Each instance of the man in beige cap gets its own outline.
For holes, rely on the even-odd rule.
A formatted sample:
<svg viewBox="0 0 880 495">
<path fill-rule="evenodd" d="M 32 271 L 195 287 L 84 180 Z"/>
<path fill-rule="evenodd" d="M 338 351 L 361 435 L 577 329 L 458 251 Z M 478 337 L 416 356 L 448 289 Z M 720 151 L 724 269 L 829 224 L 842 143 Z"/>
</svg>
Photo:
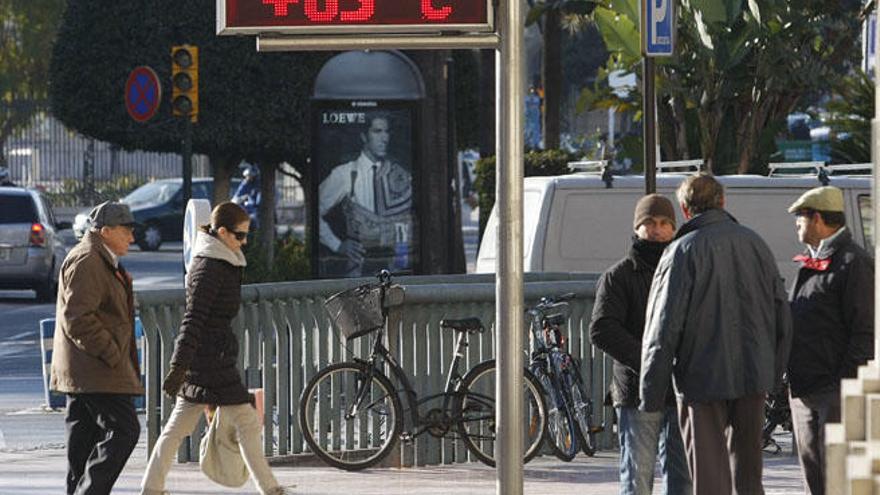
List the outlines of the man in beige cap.
<svg viewBox="0 0 880 495">
<path fill-rule="evenodd" d="M 813 189 L 803 194 L 787 211 L 794 214 L 798 240 L 806 245 L 806 252 L 793 258 L 802 264 L 789 295 L 793 322 L 794 335 L 788 370 L 791 398 L 790 402 L 797 446 L 806 492 L 812 495 L 825 494 L 825 459 L 824 437 L 825 423 L 840 422 L 840 379 L 847 377 L 856 377 L 857 367 L 873 357 L 874 272 L 873 261 L 869 254 L 854 242 L 845 224 L 845 211 L 842 191 L 835 187 L 827 186 Z"/>
<path fill-rule="evenodd" d="M 143 394 L 134 335 L 134 311 L 132 281 L 118 260 L 128 252 L 134 220 L 128 206 L 122 203 L 106 202 L 96 207 L 90 214 L 92 228 L 64 259 L 60 272 L 51 372 L 51 389 L 68 395 L 66 420 L 68 468 L 66 494 L 109 494 L 138 440 L 140 428 L 133 403 L 134 396 Z"/>
<path fill-rule="evenodd" d="M 664 485 L 663 493 L 670 495 L 691 495 L 692 488 L 685 452 L 677 420 L 675 398 L 670 385 L 663 410 L 649 412 L 639 411 L 639 378 L 641 347 L 648 294 L 657 264 L 664 250 L 675 234 L 676 219 L 672 201 L 659 194 L 652 194 L 641 198 L 635 208 L 633 225 L 634 235 L 629 254 L 605 272 L 599 280 L 590 329 L 590 337 L 593 344 L 614 359 L 611 399 L 619 418 L 620 466 L 620 494 L 625 495 L 651 495 L 653 486 L 655 464 L 659 456 Z"/>
</svg>

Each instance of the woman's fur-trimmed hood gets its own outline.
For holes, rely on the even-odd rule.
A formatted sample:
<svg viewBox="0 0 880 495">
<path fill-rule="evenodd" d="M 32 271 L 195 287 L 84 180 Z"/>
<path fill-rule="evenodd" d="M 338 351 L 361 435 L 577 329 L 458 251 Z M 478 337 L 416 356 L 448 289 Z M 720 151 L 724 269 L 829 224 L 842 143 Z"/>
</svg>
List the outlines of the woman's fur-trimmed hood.
<svg viewBox="0 0 880 495">
<path fill-rule="evenodd" d="M 241 251 L 233 251 L 221 240 L 201 230 L 197 234 L 196 241 L 193 250 L 193 258 L 198 257 L 212 258 L 228 262 L 233 266 L 242 267 L 246 266 L 246 259 L 244 255 Z"/>
</svg>

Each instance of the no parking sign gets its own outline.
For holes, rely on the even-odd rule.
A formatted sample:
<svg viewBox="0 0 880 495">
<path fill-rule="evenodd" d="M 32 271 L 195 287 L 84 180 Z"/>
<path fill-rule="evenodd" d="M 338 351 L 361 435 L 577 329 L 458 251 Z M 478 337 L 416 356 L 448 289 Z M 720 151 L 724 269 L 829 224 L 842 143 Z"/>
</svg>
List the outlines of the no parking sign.
<svg viewBox="0 0 880 495">
<path fill-rule="evenodd" d="M 126 109 L 131 117 L 137 122 L 141 123 L 146 121 L 153 117 L 158 109 L 161 99 L 161 85 L 155 72 L 149 66 L 140 66 L 133 69 L 127 80 L 125 88 L 125 103 Z"/>
</svg>

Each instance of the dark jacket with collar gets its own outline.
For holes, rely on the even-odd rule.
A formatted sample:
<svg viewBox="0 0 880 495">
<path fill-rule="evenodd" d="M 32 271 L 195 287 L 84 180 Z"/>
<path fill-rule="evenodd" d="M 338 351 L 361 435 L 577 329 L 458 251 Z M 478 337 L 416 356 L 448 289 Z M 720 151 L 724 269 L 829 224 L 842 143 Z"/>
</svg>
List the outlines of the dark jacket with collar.
<svg viewBox="0 0 880 495">
<path fill-rule="evenodd" d="M 64 393 L 111 393 L 133 395 L 142 395 L 144 391 L 141 381 L 134 332 L 134 305 L 131 279 L 123 269 L 117 269 L 101 238 L 97 233 L 89 232 L 67 255 L 60 270 L 52 360 L 50 389 Z"/>
<path fill-rule="evenodd" d="M 791 342 L 791 318 L 782 281 L 773 256 L 765 242 L 753 231 L 740 225 L 725 210 L 713 209 L 696 216 L 681 228 L 672 244 L 667 248 L 658 265 L 648 302 L 645 333 L 642 346 L 641 409 L 651 411 L 659 410 L 664 403 L 670 376 L 673 375 L 678 397 L 688 403 L 728 400 L 777 390 L 787 361 Z"/>
<path fill-rule="evenodd" d="M 639 371 L 641 363 L 641 345 L 644 328 L 646 306 L 657 260 L 646 257 L 634 245 L 627 256 L 603 273 L 598 282 L 590 327 L 590 337 L 593 344 L 614 359 L 611 389 L 611 399 L 615 407 L 637 407 L 639 403 Z M 670 386 L 666 405 L 672 406 L 676 403 Z"/>
<path fill-rule="evenodd" d="M 175 345 L 171 363 L 173 367 L 186 370 L 185 381 L 178 395 L 191 402 L 221 405 L 239 404 L 251 402 L 251 396 L 243 383 L 237 364 L 239 344 L 231 323 L 239 311 L 241 299 L 240 292 L 244 259 L 240 252 L 235 254 L 219 240 L 199 231 L 194 249 L 194 257 L 187 277 L 186 298 L 186 310 Z"/>
<path fill-rule="evenodd" d="M 845 230 L 818 254 L 817 259 L 828 260 L 826 269 L 801 267 L 790 293 L 794 335 L 788 373 L 791 393 L 796 397 L 838 389 L 842 378 L 856 376 L 857 368 L 873 357 L 874 343 L 874 261 L 865 250 L 853 242 L 850 232 Z"/>
</svg>

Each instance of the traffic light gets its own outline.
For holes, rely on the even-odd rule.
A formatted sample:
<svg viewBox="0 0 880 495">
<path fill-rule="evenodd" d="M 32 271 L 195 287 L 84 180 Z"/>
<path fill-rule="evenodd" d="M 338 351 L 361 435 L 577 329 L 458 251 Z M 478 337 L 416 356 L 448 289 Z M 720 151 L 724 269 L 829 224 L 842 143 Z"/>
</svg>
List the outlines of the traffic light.
<svg viewBox="0 0 880 495">
<path fill-rule="evenodd" d="M 189 117 L 192 122 L 197 122 L 199 106 L 198 91 L 198 47 L 189 45 L 172 46 L 171 54 L 172 58 L 172 107 L 174 116 Z"/>
</svg>

